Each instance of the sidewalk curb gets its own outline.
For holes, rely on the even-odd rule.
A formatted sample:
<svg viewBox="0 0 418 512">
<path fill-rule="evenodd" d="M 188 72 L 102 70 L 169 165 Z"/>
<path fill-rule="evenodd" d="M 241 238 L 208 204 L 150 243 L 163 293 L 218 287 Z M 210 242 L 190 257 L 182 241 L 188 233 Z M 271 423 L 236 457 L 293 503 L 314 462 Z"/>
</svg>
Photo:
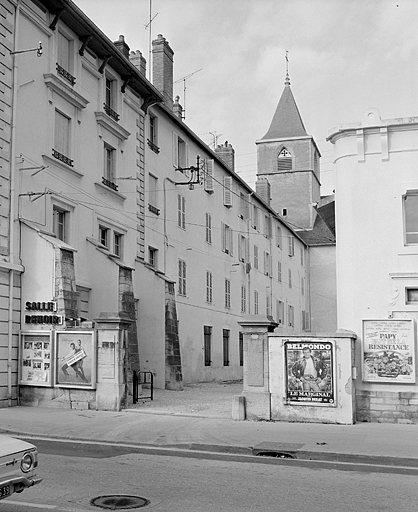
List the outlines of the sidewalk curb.
<svg viewBox="0 0 418 512">
<path fill-rule="evenodd" d="M 110 441 L 102 439 L 97 439 L 77 437 L 63 437 L 58 435 L 54 436 L 50 435 L 44 437 L 40 434 L 0 429 L 0 434 L 23 437 L 28 439 L 47 438 L 55 442 L 63 441 L 67 442 L 100 443 L 116 446 L 130 446 L 139 448 L 142 447 L 148 449 L 165 449 L 225 454 L 251 456 L 263 458 L 286 458 L 301 461 L 307 460 L 316 461 L 386 466 L 391 467 L 418 468 L 418 458 L 411 458 L 375 455 L 371 455 L 315 451 L 311 451 L 299 449 L 295 450 L 288 450 L 284 447 L 278 450 L 270 449 L 262 449 L 255 447 L 249 447 L 233 445 L 221 445 L 198 443 L 158 444 L 154 443 L 143 443 Z"/>
</svg>

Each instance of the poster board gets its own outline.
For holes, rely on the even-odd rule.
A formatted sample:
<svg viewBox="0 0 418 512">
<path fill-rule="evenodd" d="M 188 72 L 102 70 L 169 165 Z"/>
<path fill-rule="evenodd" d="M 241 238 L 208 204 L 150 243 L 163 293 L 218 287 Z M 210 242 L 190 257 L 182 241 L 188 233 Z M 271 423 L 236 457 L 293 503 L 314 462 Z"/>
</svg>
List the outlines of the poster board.
<svg viewBox="0 0 418 512">
<path fill-rule="evenodd" d="M 330 406 L 336 407 L 335 364 L 335 344 L 333 340 L 320 340 L 316 339 L 304 340 L 285 340 L 283 344 L 285 371 L 285 403 L 289 405 Z"/>
<path fill-rule="evenodd" d="M 53 346 L 51 336 L 51 331 L 20 331 L 20 338 L 19 363 L 19 385 L 41 386 L 50 387 L 53 385 L 52 379 L 53 373 Z"/>
<path fill-rule="evenodd" d="M 96 355 L 94 331 L 55 331 L 55 385 L 59 387 L 94 389 L 96 384 Z"/>
<path fill-rule="evenodd" d="M 363 321 L 362 354 L 362 375 L 363 381 L 370 382 L 401 383 L 416 383 L 416 355 L 413 319 L 368 319 Z"/>
</svg>

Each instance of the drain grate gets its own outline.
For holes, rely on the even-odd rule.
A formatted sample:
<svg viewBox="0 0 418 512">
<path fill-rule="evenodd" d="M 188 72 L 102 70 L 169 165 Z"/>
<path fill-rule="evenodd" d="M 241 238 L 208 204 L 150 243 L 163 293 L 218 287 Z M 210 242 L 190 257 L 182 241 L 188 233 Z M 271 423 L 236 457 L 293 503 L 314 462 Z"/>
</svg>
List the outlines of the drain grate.
<svg viewBox="0 0 418 512">
<path fill-rule="evenodd" d="M 132 509 L 144 507 L 148 505 L 150 501 L 144 498 L 136 496 L 124 495 L 107 495 L 105 496 L 101 496 L 94 498 L 90 501 L 90 504 L 105 509 L 115 510 L 124 509 Z"/>
<path fill-rule="evenodd" d="M 255 455 L 258 456 L 268 457 L 281 458 L 288 458 L 295 459 L 294 455 L 291 454 L 286 452 L 270 451 L 260 451 Z"/>
</svg>

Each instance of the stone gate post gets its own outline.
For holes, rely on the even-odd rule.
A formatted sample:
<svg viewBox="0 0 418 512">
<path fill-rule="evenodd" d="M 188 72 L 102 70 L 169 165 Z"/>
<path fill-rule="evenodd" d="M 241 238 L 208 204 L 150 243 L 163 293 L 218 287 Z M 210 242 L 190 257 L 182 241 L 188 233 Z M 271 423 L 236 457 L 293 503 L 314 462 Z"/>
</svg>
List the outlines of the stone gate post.
<svg viewBox="0 0 418 512">
<path fill-rule="evenodd" d="M 244 331 L 243 336 L 244 353 L 243 370 L 243 395 L 245 398 L 245 414 L 247 419 L 271 419 L 271 404 L 269 384 L 269 365 L 268 334 L 273 332 L 278 325 L 271 317 L 265 317 L 258 315 L 245 317 L 239 324 L 243 327 Z"/>
<path fill-rule="evenodd" d="M 97 378 L 96 401 L 96 410 L 102 410 L 117 411 L 121 410 L 123 404 L 126 399 L 126 388 L 127 384 L 126 371 L 126 363 L 125 359 L 127 339 L 127 331 L 131 321 L 115 313 L 102 313 L 99 318 L 95 320 L 97 332 Z"/>
</svg>

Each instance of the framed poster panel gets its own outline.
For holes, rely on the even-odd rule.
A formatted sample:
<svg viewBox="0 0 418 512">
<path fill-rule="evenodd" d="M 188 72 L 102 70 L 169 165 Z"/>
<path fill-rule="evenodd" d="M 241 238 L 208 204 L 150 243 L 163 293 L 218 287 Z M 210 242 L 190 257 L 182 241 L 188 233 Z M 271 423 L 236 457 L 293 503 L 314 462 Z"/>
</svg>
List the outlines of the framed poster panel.
<svg viewBox="0 0 418 512">
<path fill-rule="evenodd" d="M 363 320 L 362 356 L 362 373 L 363 381 L 374 382 L 397 383 L 415 383 L 416 379 L 415 362 L 415 341 L 413 319 L 393 319 L 371 320 Z"/>
<path fill-rule="evenodd" d="M 316 339 L 308 340 L 295 340 L 283 342 L 284 351 L 285 373 L 286 377 L 285 382 L 285 396 L 286 404 L 317 406 L 336 406 L 335 385 L 335 346 L 333 340 L 326 340 L 320 341 Z"/>
<path fill-rule="evenodd" d="M 29 331 L 25 332 L 21 331 L 20 336 L 19 367 L 19 383 L 22 385 L 43 386 L 52 387 L 52 370 L 53 358 L 51 336 L 51 331 Z"/>
<path fill-rule="evenodd" d="M 96 384 L 96 352 L 94 331 L 55 331 L 55 385 L 61 387 L 94 389 Z"/>
</svg>

